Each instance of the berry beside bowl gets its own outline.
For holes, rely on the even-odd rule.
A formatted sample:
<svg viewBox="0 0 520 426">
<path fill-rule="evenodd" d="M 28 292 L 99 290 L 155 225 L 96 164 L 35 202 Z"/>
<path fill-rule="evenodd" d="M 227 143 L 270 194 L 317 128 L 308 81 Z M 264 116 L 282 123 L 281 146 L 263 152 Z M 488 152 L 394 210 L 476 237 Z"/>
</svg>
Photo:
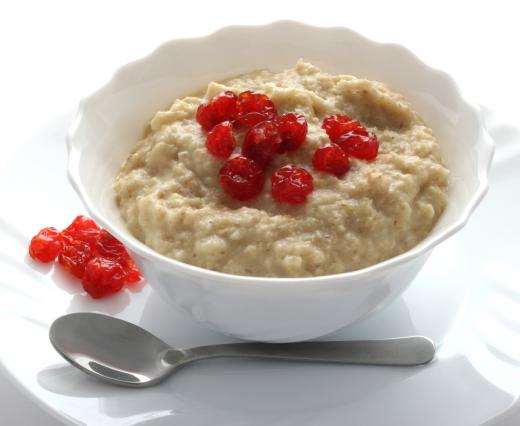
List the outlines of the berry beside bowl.
<svg viewBox="0 0 520 426">
<path fill-rule="evenodd" d="M 262 26 L 238 26 L 225 28 L 205 37 L 167 42 L 146 57 L 122 67 L 106 85 L 82 101 L 68 134 L 68 173 L 70 181 L 94 219 L 125 244 L 149 283 L 167 303 L 213 329 L 241 339 L 271 342 L 288 342 L 312 339 L 332 333 L 383 307 L 402 293 L 413 280 L 434 247 L 463 227 L 487 190 L 487 176 L 494 146 L 485 129 L 478 108 L 464 100 L 452 77 L 426 65 L 403 46 L 373 42 L 346 28 L 320 28 L 288 21 Z M 112 185 L 121 165 L 143 133 L 143 124 L 174 99 L 199 90 L 210 81 L 219 81 L 254 70 L 266 68 L 276 71 L 290 68 L 300 57 L 333 74 L 348 74 L 386 83 L 391 89 L 404 95 L 434 131 L 441 148 L 443 160 L 450 171 L 450 178 L 447 207 L 429 235 L 410 250 L 384 261 L 356 271 L 308 278 L 271 278 L 235 275 L 217 272 L 180 262 L 159 254 L 138 240 L 128 231 L 116 204 Z M 338 176 L 348 173 L 349 165 L 337 147 L 342 145 L 339 139 L 336 146 L 324 146 L 313 161 L 315 166 Z M 236 144 L 226 124 L 215 128 L 212 114 L 201 114 L 209 129 L 215 129 L 208 143 L 213 155 L 225 158 Z M 244 115 L 242 126 L 251 127 L 258 122 L 259 116 L 270 116 L 274 107 L 264 101 L 263 110 Z M 219 171 L 222 185 L 228 185 L 228 174 L 240 172 L 246 157 Z M 282 190 L 285 174 L 301 172 L 288 168 L 273 178 Z M 279 151 L 293 149 L 290 143 L 276 144 Z M 246 196 L 255 196 L 257 189 L 254 184 Z M 252 101 L 253 94 L 244 94 L 244 103 Z M 287 117 L 289 127 L 298 117 Z M 212 137 L 224 143 L 213 144 Z"/>
</svg>

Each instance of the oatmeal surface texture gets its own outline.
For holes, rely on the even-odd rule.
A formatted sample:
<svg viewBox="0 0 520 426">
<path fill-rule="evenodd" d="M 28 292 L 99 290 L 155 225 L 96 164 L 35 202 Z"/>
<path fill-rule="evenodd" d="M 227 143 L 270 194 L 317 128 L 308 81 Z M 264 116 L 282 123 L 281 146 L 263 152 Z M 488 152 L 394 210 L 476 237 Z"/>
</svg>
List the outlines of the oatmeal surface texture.
<svg viewBox="0 0 520 426">
<path fill-rule="evenodd" d="M 390 91 L 384 84 L 347 75 L 330 75 L 300 60 L 294 68 L 278 73 L 261 70 L 218 83 L 211 82 L 201 97 L 187 97 L 175 100 L 169 110 L 158 112 L 151 121 L 146 137 L 138 142 L 122 166 L 114 183 L 116 198 L 123 218 L 132 234 L 154 250 L 179 261 L 230 274 L 276 277 L 301 277 L 325 275 L 356 270 L 395 256 L 409 249 L 425 238 L 435 224 L 447 203 L 448 171 L 443 165 L 438 144 L 431 130 L 401 95 Z M 205 145 L 206 133 L 194 119 L 198 105 L 225 90 L 240 91 L 251 90 L 267 94 L 274 101 L 279 114 L 294 112 L 303 114 L 308 122 L 307 139 L 297 151 L 276 156 L 266 170 L 265 186 L 259 197 L 246 203 L 233 200 L 219 186 L 219 171 L 224 161 L 208 153 Z M 323 119 L 334 114 L 345 114 L 359 120 L 370 131 L 376 134 L 380 144 L 376 161 L 368 162 L 351 158 L 351 169 L 341 178 L 312 169 L 311 157 L 317 148 L 330 142 L 321 126 Z M 313 174 L 315 189 L 304 204 L 295 206 L 278 203 L 272 198 L 269 177 L 275 169 L 287 164 L 303 167 Z M 239 154 L 243 133 L 236 136 L 239 144 L 234 155 Z"/>
</svg>

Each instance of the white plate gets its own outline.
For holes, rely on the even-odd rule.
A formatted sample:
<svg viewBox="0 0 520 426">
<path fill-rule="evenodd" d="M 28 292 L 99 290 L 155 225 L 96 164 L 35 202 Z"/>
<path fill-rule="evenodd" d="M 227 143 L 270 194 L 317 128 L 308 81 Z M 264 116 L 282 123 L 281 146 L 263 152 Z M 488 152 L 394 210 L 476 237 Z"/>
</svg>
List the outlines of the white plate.
<svg viewBox="0 0 520 426">
<path fill-rule="evenodd" d="M 64 137 L 72 113 L 52 123 L 28 143 L 19 147 L 13 158 L 1 159 L 0 180 L 4 184 L 0 233 L 0 316 L 1 362 L 17 383 L 25 389 L 32 399 L 65 423 L 102 425 L 140 424 L 217 425 L 378 424 L 442 425 L 515 424 L 520 421 L 517 399 L 520 394 L 520 267 L 517 257 L 520 209 L 518 197 L 520 149 L 520 130 L 510 126 L 494 126 L 491 118 L 491 133 L 497 140 L 497 151 L 491 175 L 491 190 L 464 231 L 438 247 L 411 287 L 389 307 L 331 338 L 380 338 L 411 334 L 424 334 L 433 338 L 440 347 L 435 362 L 422 368 L 389 368 L 236 360 L 210 360 L 188 366 L 160 386 L 143 390 L 125 389 L 100 383 L 68 366 L 52 349 L 47 336 L 49 324 L 57 317 L 68 312 L 93 311 L 108 313 L 138 323 L 173 345 L 186 346 L 231 341 L 172 311 L 145 285 L 134 291 L 125 291 L 110 299 L 95 301 L 80 292 L 80 286 L 58 270 L 36 264 L 26 257 L 27 241 L 39 228 L 52 225 L 62 227 L 83 210 L 66 180 L 64 168 L 55 165 L 65 164 Z"/>
</svg>

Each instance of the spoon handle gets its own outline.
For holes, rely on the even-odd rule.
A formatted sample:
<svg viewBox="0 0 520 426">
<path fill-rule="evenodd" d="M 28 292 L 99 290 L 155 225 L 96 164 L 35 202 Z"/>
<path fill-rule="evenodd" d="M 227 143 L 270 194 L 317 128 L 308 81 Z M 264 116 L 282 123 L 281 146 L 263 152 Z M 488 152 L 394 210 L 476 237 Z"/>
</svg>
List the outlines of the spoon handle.
<svg viewBox="0 0 520 426">
<path fill-rule="evenodd" d="M 375 365 L 411 366 L 425 364 L 433 359 L 435 352 L 435 346 L 430 339 L 420 336 L 407 337 L 379 340 L 307 342 L 278 344 L 260 343 L 244 343 L 203 346 L 184 350 L 186 362 L 217 357 L 244 357 L 326 362 Z"/>
</svg>

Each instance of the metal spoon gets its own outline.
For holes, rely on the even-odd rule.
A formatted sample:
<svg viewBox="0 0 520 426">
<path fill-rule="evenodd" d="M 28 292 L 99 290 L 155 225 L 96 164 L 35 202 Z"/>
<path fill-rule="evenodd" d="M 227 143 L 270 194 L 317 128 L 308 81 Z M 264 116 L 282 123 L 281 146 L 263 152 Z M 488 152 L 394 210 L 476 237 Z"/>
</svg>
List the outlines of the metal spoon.
<svg viewBox="0 0 520 426">
<path fill-rule="evenodd" d="M 285 360 L 312 361 L 357 364 L 406 366 L 426 364 L 433 359 L 435 352 L 434 344 L 427 337 L 417 336 L 383 340 L 310 342 L 277 344 L 261 343 L 242 343 L 205 346 L 186 349 L 173 348 L 144 329 L 128 322 L 108 316 L 94 313 L 75 313 L 60 317 L 51 325 L 49 336 L 54 347 L 66 360 L 79 369 L 100 379 L 123 386 L 138 387 L 150 386 L 159 383 L 179 367 L 190 362 L 208 358 L 221 357 L 271 358 Z"/>
</svg>

